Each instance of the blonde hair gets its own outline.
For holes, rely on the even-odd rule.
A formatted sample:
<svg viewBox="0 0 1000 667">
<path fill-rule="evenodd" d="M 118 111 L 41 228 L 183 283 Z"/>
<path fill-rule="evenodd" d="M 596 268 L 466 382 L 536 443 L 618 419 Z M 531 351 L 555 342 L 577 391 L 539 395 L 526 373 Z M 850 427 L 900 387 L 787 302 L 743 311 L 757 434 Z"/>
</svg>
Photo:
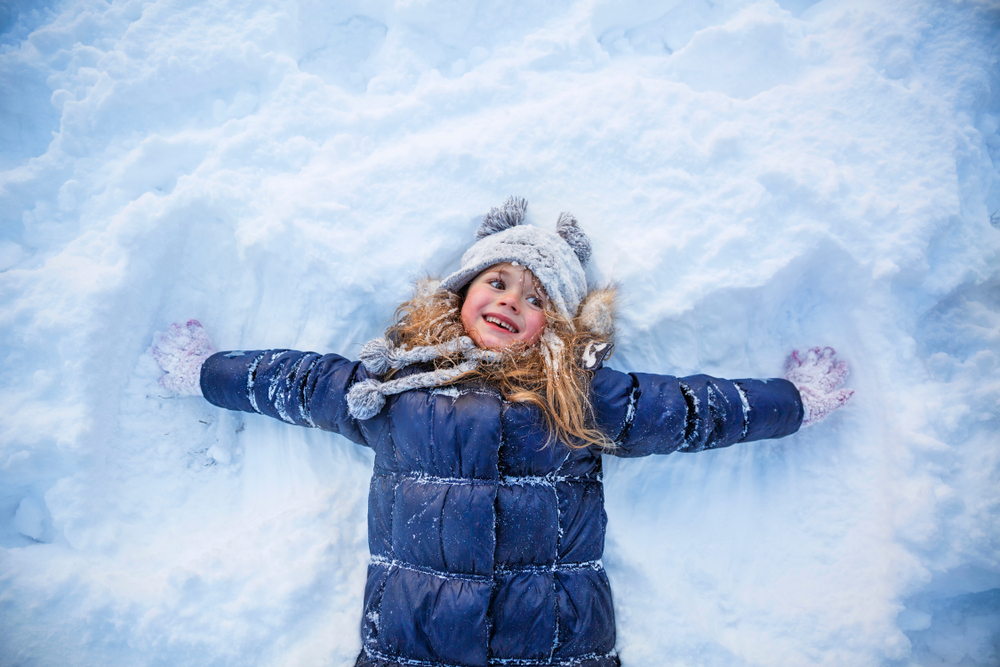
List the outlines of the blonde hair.
<svg viewBox="0 0 1000 667">
<path fill-rule="evenodd" d="M 596 427 L 589 397 L 591 376 L 580 364 L 583 350 L 590 344 L 611 343 L 610 331 L 599 333 L 586 325 L 586 318 L 578 316 L 571 322 L 549 305 L 546 309 L 545 329 L 539 342 L 531 346 L 517 344 L 501 350 L 501 361 L 494 363 L 480 363 L 476 369 L 458 376 L 446 384 L 478 380 L 498 387 L 505 400 L 530 404 L 539 408 L 545 416 L 549 432 L 549 443 L 554 437 L 574 449 L 596 446 L 610 450 L 614 445 L 610 438 Z M 434 289 L 436 281 L 428 279 L 418 283 L 416 296 L 398 306 L 386 337 L 395 345 L 407 348 L 441 345 L 467 334 L 460 318 L 464 295 Z M 434 362 L 437 369 L 449 368 L 463 361 L 461 352 L 443 355 Z M 612 290 L 608 299 L 612 307 L 615 297 Z"/>
</svg>

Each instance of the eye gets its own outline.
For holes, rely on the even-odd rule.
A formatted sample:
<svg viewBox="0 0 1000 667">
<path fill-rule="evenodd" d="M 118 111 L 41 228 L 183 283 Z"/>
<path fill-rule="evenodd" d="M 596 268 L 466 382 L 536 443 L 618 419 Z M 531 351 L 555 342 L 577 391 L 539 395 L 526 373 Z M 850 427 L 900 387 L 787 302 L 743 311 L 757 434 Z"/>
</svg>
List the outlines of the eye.
<svg viewBox="0 0 1000 667">
<path fill-rule="evenodd" d="M 536 296 L 530 296 L 526 298 L 527 302 L 534 307 L 540 309 L 544 309 L 544 301 L 540 297 Z"/>
<path fill-rule="evenodd" d="M 498 278 L 488 281 L 489 285 L 496 289 L 501 290 L 505 289 L 505 284 L 501 279 Z"/>
</svg>

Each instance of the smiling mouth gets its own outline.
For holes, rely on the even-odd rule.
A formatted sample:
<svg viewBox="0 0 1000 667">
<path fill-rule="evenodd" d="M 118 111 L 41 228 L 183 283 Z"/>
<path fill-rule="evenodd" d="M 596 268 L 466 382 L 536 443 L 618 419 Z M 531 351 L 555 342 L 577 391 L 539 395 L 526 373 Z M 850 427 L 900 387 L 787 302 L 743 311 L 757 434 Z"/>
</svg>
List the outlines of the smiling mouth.
<svg viewBox="0 0 1000 667">
<path fill-rule="evenodd" d="M 519 333 L 517 329 L 510 324 L 500 320 L 494 316 L 488 315 L 483 317 L 485 321 L 500 327 L 514 334 Z"/>
</svg>

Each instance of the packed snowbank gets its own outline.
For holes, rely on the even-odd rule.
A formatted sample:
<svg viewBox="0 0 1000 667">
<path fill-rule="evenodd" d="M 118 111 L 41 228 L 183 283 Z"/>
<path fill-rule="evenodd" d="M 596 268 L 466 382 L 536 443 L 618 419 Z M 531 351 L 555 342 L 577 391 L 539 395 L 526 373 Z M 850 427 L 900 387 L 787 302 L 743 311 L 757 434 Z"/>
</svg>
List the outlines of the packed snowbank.
<svg viewBox="0 0 1000 667">
<path fill-rule="evenodd" d="M 853 365 L 854 405 L 791 438 L 695 455 L 607 462 L 608 542 L 605 561 L 614 588 L 621 658 L 627 667 L 671 665 L 993 665 L 1000 659 L 999 453 L 1000 250 L 1000 7 L 994 2 L 581 1 L 519 5 L 503 2 L 230 2 L 66 0 L 9 4 L 0 42 L 0 352 L 0 610 L 0 665 L 351 665 L 356 654 L 367 549 L 365 519 L 370 456 L 339 437 L 215 410 L 201 400 L 166 397 L 148 349 L 154 330 L 197 316 L 222 348 L 288 347 L 353 354 L 383 327 L 417 275 L 449 272 L 473 236 L 478 216 L 511 194 L 525 196 L 536 224 L 551 226 L 562 209 L 574 212 L 594 243 L 593 281 L 619 281 L 627 295 L 615 368 L 742 378 L 778 375 L 791 348 L 830 344 Z"/>
</svg>

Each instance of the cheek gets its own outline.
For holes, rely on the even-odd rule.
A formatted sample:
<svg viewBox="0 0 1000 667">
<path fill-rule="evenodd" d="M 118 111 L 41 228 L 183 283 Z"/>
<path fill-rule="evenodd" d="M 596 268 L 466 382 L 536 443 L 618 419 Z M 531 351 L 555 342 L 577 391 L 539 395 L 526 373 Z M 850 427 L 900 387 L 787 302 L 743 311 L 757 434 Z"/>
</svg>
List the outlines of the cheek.
<svg viewBox="0 0 1000 667">
<path fill-rule="evenodd" d="M 526 319 L 527 330 L 528 336 L 526 337 L 528 344 L 534 344 L 540 337 L 544 331 L 546 321 L 544 313 L 532 313 L 530 317 Z"/>
<path fill-rule="evenodd" d="M 460 313 L 461 322 L 467 331 L 471 330 L 473 326 L 479 309 L 475 304 L 473 304 L 471 299 L 467 298 L 462 307 Z"/>
</svg>

